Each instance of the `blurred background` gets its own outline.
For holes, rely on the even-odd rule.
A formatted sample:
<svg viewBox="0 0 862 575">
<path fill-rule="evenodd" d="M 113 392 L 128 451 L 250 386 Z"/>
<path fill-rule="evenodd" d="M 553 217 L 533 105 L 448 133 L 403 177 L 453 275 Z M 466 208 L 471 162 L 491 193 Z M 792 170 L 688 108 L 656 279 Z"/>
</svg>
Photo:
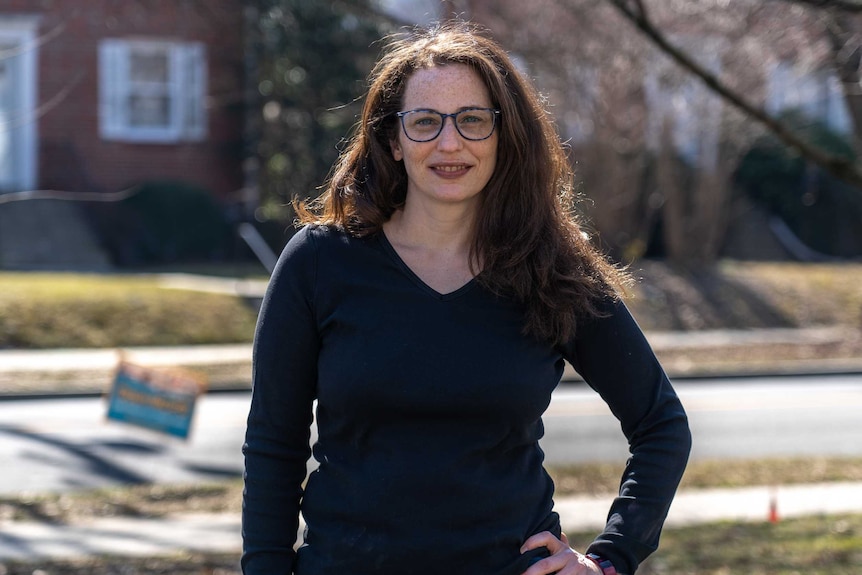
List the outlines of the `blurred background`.
<svg viewBox="0 0 862 575">
<path fill-rule="evenodd" d="M 0 460 L 18 471 L 0 476 L 0 574 L 236 573 L 242 437 L 248 400 L 251 348 L 257 309 L 276 256 L 295 230 L 291 199 L 316 197 L 360 113 L 366 78 L 388 35 L 455 17 L 486 26 L 539 88 L 570 152 L 580 211 L 596 244 L 637 278 L 629 305 L 690 411 L 695 443 L 678 518 L 644 573 L 724 574 L 742 572 L 778 574 L 852 572 L 862 561 L 862 430 L 859 423 L 862 332 L 862 0 L 3 0 L 0 4 L 0 430 Z M 576 511 L 614 490 L 626 452 L 613 419 L 569 371 L 548 413 L 544 449 L 561 498 L 577 497 Z M 113 378 L 119 350 L 142 365 L 191 368 L 207 379 L 211 393 L 201 398 L 191 439 L 182 444 L 143 430 L 107 427 L 100 398 Z M 154 547 L 147 562 L 126 559 L 141 549 L 95 547 L 116 525 L 87 540 L 76 521 L 109 517 L 153 519 L 128 526 L 131 541 L 154 543 L 173 538 L 183 553 Z M 226 543 L 207 530 L 173 534 L 164 517 L 207 512 L 207 527 L 225 526 Z M 18 521 L 71 530 L 28 537 Z M 711 497 L 687 499 L 699 490 Z"/>
<path fill-rule="evenodd" d="M 621 263 L 653 258 L 697 267 L 721 260 L 821 261 L 858 258 L 862 252 L 862 175 L 856 163 L 862 119 L 862 94 L 859 90 L 859 12 L 804 0 L 665 1 L 648 3 L 616 1 L 361 0 L 317 2 L 295 0 L 75 2 L 8 0 L 0 8 L 0 222 L 0 267 L 7 269 L 119 269 L 184 262 L 227 262 L 254 259 L 254 253 L 236 232 L 240 223 L 251 223 L 276 253 L 292 231 L 291 198 L 316 195 L 357 115 L 368 70 L 381 48 L 380 37 L 408 26 L 457 17 L 481 23 L 510 50 L 526 74 L 536 81 L 570 146 L 583 210 L 599 243 Z"/>
</svg>

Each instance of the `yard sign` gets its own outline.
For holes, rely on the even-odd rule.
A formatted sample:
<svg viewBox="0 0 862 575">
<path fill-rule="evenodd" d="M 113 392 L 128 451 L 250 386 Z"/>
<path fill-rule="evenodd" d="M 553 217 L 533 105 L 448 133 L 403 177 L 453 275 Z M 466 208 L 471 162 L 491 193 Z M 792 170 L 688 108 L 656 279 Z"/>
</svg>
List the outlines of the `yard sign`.
<svg viewBox="0 0 862 575">
<path fill-rule="evenodd" d="M 121 361 L 110 392 L 107 418 L 147 428 L 185 439 L 188 438 L 197 397 L 204 391 L 206 384 L 201 376 L 183 371 L 142 367 Z"/>
</svg>

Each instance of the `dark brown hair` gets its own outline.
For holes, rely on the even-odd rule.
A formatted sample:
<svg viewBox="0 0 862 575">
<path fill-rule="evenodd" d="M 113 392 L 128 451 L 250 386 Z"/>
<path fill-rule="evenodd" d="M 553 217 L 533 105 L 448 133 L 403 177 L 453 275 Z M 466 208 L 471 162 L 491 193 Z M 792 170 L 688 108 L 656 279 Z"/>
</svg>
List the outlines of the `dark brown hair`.
<svg viewBox="0 0 862 575">
<path fill-rule="evenodd" d="M 574 335 L 577 318 L 597 315 L 597 300 L 617 295 L 615 290 L 624 284 L 625 276 L 590 245 L 573 212 L 572 175 L 568 159 L 553 122 L 534 86 L 522 76 L 504 50 L 472 25 L 457 23 L 416 30 L 411 34 L 392 40 L 372 72 L 360 122 L 338 161 L 322 196 L 310 204 L 293 202 L 302 222 L 341 227 L 356 236 L 375 234 L 405 200 L 408 179 L 403 164 L 392 157 L 390 144 L 399 128 L 394 113 L 400 110 L 406 83 L 414 71 L 454 62 L 470 66 L 486 84 L 494 107 L 501 110 L 495 173 L 487 184 L 475 226 L 471 262 L 482 262 L 477 280 L 492 292 L 516 298 L 526 305 L 524 332 L 558 344 Z"/>
</svg>

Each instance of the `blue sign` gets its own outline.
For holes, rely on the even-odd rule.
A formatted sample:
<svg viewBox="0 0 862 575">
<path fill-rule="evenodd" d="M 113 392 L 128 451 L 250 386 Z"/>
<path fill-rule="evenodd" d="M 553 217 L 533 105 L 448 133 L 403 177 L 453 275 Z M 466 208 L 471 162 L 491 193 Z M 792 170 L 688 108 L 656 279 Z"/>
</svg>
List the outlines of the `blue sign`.
<svg viewBox="0 0 862 575">
<path fill-rule="evenodd" d="M 147 428 L 185 439 L 189 436 L 196 399 L 205 386 L 200 378 L 187 373 L 169 370 L 159 370 L 137 366 L 122 362 L 119 367 L 110 392 L 107 418 Z"/>
</svg>

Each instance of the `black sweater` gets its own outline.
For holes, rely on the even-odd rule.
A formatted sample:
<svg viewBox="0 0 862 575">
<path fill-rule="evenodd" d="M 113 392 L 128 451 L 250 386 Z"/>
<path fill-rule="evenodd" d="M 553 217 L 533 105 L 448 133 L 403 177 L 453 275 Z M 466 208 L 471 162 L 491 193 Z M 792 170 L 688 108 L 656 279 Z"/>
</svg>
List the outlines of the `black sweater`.
<svg viewBox="0 0 862 575">
<path fill-rule="evenodd" d="M 305 227 L 288 243 L 275 270 L 260 314 L 255 341 L 252 400 L 244 449 L 246 470 L 243 510 L 243 573 L 315 575 L 520 575 L 541 549 L 521 556 L 518 549 L 529 535 L 545 530 L 560 534 L 559 518 L 553 511 L 553 483 L 543 468 L 543 454 L 537 442 L 543 435 L 542 417 L 567 360 L 609 404 L 631 446 L 631 455 L 604 531 L 588 549 L 612 560 L 620 573 L 634 573 L 639 562 L 656 548 L 661 527 L 687 459 L 691 440 L 684 411 L 636 323 L 622 304 L 606 302 L 607 317 L 581 321 L 574 339 L 558 349 L 522 334 L 524 307 L 486 292 L 475 280 L 444 296 L 423 283 L 400 259 L 382 233 L 362 240 L 324 227 Z M 317 399 L 318 437 L 312 453 L 319 464 L 304 489 L 313 403 Z M 304 543 L 295 555 L 293 548 L 300 509 L 307 526 Z"/>
</svg>

